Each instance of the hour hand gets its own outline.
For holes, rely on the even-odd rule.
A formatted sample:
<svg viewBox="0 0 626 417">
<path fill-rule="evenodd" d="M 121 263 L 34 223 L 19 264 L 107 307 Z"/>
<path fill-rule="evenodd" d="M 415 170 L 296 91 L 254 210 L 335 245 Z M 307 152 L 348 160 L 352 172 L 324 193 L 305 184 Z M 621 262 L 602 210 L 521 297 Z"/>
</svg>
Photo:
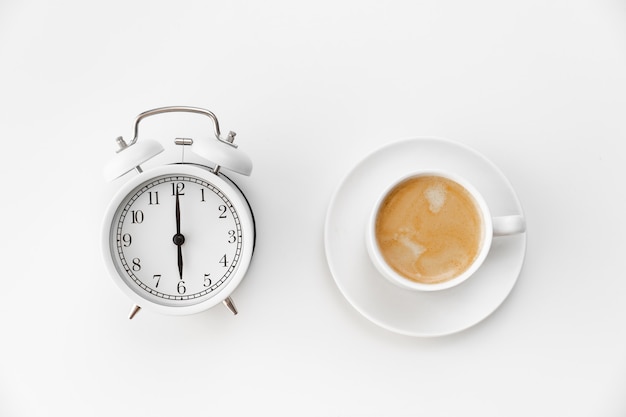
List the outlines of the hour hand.
<svg viewBox="0 0 626 417">
<path fill-rule="evenodd" d="M 179 274 L 181 281 L 183 278 L 183 267 L 182 250 L 181 245 L 178 245 L 178 249 L 177 247 L 178 253 L 178 266 Z"/>
</svg>

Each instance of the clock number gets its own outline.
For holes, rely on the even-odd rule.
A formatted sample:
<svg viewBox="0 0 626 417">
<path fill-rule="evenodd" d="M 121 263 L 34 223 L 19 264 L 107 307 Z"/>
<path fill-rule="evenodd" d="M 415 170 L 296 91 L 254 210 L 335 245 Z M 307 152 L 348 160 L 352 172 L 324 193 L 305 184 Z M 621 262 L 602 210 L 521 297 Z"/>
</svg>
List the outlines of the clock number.
<svg viewBox="0 0 626 417">
<path fill-rule="evenodd" d="M 204 284 L 203 282 L 204 287 L 210 287 L 212 284 L 212 280 L 210 278 L 210 274 L 204 274 Z"/>
<path fill-rule="evenodd" d="M 136 272 L 141 270 L 140 258 L 134 258 L 132 261 L 132 270 Z"/>
<path fill-rule="evenodd" d="M 205 202 L 205 189 L 203 188 L 201 188 L 201 202 Z"/>
<path fill-rule="evenodd" d="M 155 288 L 158 288 L 160 282 L 161 276 L 160 274 L 155 274 L 154 276 L 153 274 L 153 279 L 157 281 L 156 282 Z"/>
<path fill-rule="evenodd" d="M 228 218 L 227 217 L 226 215 L 227 209 L 226 205 L 220 205 L 218 208 L 220 212 L 219 218 L 222 219 Z"/>
<path fill-rule="evenodd" d="M 132 238 L 130 234 L 127 233 L 123 235 L 121 239 L 124 247 L 128 247 L 130 246 L 132 242 Z"/>
<path fill-rule="evenodd" d="M 181 280 L 181 281 L 178 282 L 177 289 L 178 293 L 182 295 L 183 293 L 184 295 L 186 291 L 186 287 L 184 286 L 185 282 Z"/>
<path fill-rule="evenodd" d="M 219 262 L 223 267 L 227 267 L 227 261 L 226 254 L 224 254 L 222 258 L 221 258 Z"/>
<path fill-rule="evenodd" d="M 151 190 L 149 193 L 148 191 L 149 197 L 149 205 L 158 205 L 159 203 L 158 191 L 152 192 Z"/>
<path fill-rule="evenodd" d="M 183 182 L 180 182 L 176 183 L 172 183 L 172 196 L 176 196 L 177 194 L 180 196 L 184 195 L 184 193 L 183 191 L 185 187 L 185 185 Z"/>
<path fill-rule="evenodd" d="M 144 215 L 142 211 L 140 210 L 132 210 L 131 213 L 131 219 L 133 224 L 138 224 L 142 223 L 144 219 Z"/>
<path fill-rule="evenodd" d="M 235 230 L 229 230 L 228 233 L 229 236 L 228 243 L 234 243 L 236 241 Z"/>
</svg>

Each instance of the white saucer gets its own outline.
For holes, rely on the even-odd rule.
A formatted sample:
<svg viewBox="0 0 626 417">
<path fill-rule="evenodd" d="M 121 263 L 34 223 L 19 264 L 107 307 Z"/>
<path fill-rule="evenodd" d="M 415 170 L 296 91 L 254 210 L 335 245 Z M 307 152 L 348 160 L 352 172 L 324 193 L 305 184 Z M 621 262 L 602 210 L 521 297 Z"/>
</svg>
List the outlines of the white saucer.
<svg viewBox="0 0 626 417">
<path fill-rule="evenodd" d="M 477 324 L 491 314 L 507 297 L 517 280 L 523 264 L 526 246 L 526 234 L 494 238 L 491 251 L 479 270 L 465 282 L 451 289 L 426 293 L 404 290 L 390 283 L 378 273 L 368 256 L 365 244 L 365 231 L 367 219 L 377 197 L 391 181 L 417 169 L 441 169 L 451 171 L 463 176 L 477 188 L 488 204 L 493 216 L 523 214 L 520 203 L 509 181 L 495 165 L 479 153 L 459 143 L 441 139 L 423 138 L 395 142 L 376 151 L 355 166 L 338 187 L 330 203 L 325 224 L 325 243 L 327 263 L 339 289 L 356 310 L 374 323 L 393 332 L 414 336 L 439 336 L 458 332 Z"/>
</svg>

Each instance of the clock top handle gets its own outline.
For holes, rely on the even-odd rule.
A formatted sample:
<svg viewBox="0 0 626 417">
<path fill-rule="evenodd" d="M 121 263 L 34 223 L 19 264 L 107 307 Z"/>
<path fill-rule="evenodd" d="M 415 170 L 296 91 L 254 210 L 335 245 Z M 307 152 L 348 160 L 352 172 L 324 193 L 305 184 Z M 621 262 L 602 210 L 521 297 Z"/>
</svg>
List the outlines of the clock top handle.
<svg viewBox="0 0 626 417">
<path fill-rule="evenodd" d="M 215 135 L 218 140 L 232 142 L 228 139 L 222 139 L 218 120 L 214 113 L 208 110 L 196 107 L 182 106 L 169 106 L 157 108 L 143 112 L 136 117 L 134 125 L 134 136 L 132 140 L 127 146 L 133 145 L 137 141 L 139 132 L 139 123 L 144 119 L 151 116 L 164 113 L 177 112 L 183 112 L 201 114 L 207 116 L 213 121 Z M 233 137 L 235 132 L 231 132 Z"/>
<path fill-rule="evenodd" d="M 168 106 L 145 111 L 136 117 L 134 125 L 134 136 L 131 142 L 127 144 L 121 136 L 117 138 L 118 150 L 116 157 L 105 166 L 105 179 L 112 180 L 134 169 L 142 173 L 140 165 L 158 154 L 164 150 L 163 146 L 154 140 L 145 140 L 138 144 L 139 124 L 145 118 L 162 113 L 179 112 L 194 113 L 207 116 L 213 121 L 215 136 L 218 141 L 199 141 L 193 145 L 195 154 L 214 164 L 213 172 L 217 175 L 221 167 L 245 175 L 250 175 L 252 168 L 251 159 L 244 153 L 238 150 L 238 146 L 234 142 L 236 133 L 231 131 L 222 139 L 217 117 L 210 111 L 202 108 L 183 106 Z"/>
</svg>

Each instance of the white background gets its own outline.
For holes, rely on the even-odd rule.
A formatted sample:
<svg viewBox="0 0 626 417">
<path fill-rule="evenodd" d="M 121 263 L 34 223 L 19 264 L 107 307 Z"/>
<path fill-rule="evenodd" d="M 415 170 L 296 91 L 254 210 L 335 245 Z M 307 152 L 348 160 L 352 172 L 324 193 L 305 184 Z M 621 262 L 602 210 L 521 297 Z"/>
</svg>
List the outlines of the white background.
<svg viewBox="0 0 626 417">
<path fill-rule="evenodd" d="M 620 1 L 316 1 L 101 2 L 4 0 L 0 4 L 1 273 L 0 278 L 0 416 L 261 415 L 395 416 L 406 415 L 453 416 L 626 416 L 626 276 L 624 272 L 626 213 L 626 4 Z M 453 336 L 425 339 L 397 335 L 374 325 L 355 311 L 339 292 L 326 263 L 323 240 L 324 216 L 334 189 L 355 164 L 381 146 L 406 137 L 431 135 L 450 138 L 475 148 L 499 166 L 515 187 L 528 219 L 526 263 L 514 289 L 502 306 L 481 324 Z M 236 318 L 221 306 L 195 316 L 169 317 L 143 310 L 132 322 L 126 316 L 131 304 L 107 276 L 100 255 L 100 224 L 106 204 L 121 182 L 105 184 L 100 172 L 113 153 L 115 136 L 132 137 L 132 121 L 141 111 L 166 105 L 188 105 L 210 108 L 255 162 L 252 177 L 239 180 L 254 208 L 259 233 L 253 266 L 233 297 L 241 313 Z M 168 145 L 175 136 L 200 137 L 208 134 L 207 120 L 170 115 L 146 123 L 145 134 Z"/>
</svg>

